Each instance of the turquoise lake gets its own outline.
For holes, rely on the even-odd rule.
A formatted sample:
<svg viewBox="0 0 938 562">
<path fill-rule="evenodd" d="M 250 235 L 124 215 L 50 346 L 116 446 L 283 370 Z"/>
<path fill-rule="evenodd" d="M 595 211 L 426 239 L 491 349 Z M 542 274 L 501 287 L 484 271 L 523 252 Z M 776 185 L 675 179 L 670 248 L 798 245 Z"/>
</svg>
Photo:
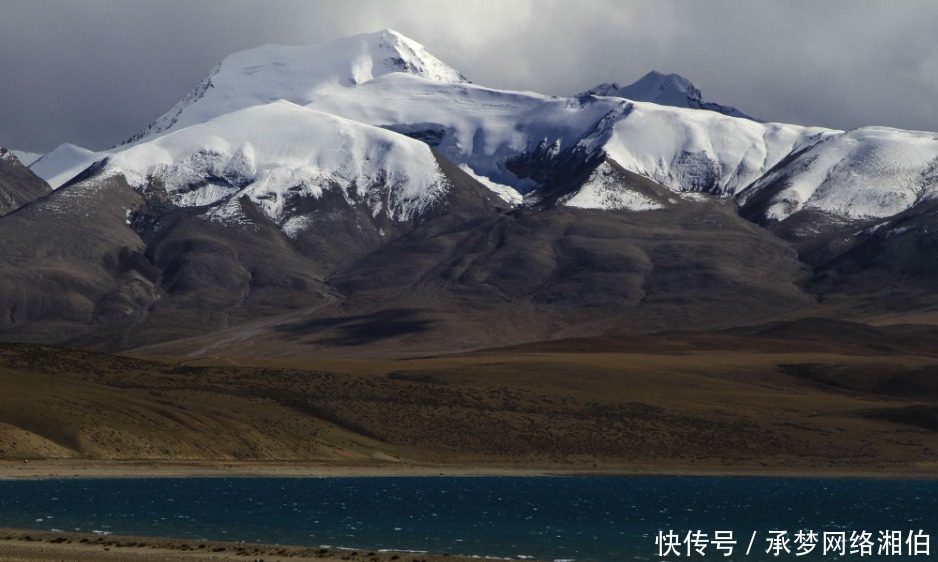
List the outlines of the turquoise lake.
<svg viewBox="0 0 938 562">
<path fill-rule="evenodd" d="M 624 560 L 878 560 L 885 559 L 934 560 L 938 547 L 938 480 L 916 480 L 783 478 L 590 476 L 548 477 L 439 477 L 46 479 L 0 481 L 0 526 L 85 531 L 305 545 L 423 551 L 458 554 L 604 562 Z M 807 530 L 817 533 L 817 545 L 805 555 L 811 543 Z M 822 552 L 825 533 L 832 542 L 827 553 Z M 843 534 L 843 553 L 836 541 Z"/>
</svg>

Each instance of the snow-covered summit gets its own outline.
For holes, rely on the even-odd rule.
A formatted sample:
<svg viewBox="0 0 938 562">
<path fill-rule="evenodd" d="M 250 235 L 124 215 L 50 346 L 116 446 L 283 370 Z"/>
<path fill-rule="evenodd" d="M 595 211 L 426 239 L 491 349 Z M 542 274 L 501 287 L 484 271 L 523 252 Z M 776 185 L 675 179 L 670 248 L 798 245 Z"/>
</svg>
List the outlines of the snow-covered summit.
<svg viewBox="0 0 938 562">
<path fill-rule="evenodd" d="M 666 74 L 656 71 L 651 71 L 636 82 L 623 87 L 616 83 L 604 83 L 577 95 L 586 96 L 590 95 L 620 97 L 636 101 L 641 101 L 676 107 L 715 111 L 729 116 L 754 119 L 735 108 L 711 102 L 704 101 L 700 90 L 689 80 L 677 74 Z"/>
<path fill-rule="evenodd" d="M 632 173 L 675 193 L 700 192 L 739 200 L 767 221 L 783 221 L 802 210 L 819 210 L 845 218 L 890 216 L 934 195 L 937 148 L 930 137 L 904 131 L 863 129 L 851 132 L 755 121 L 735 109 L 703 101 L 700 90 L 680 75 L 651 72 L 633 85 L 604 84 L 571 99 L 502 90 L 472 84 L 417 43 L 393 31 L 387 30 L 309 47 L 264 46 L 229 56 L 189 95 L 128 145 L 97 153 L 63 145 L 34 164 L 32 169 L 55 188 L 107 156 L 111 170 L 121 171 L 137 185 L 154 176 L 164 183 L 172 200 L 181 205 L 213 205 L 242 191 L 278 223 L 286 217 L 280 207 L 296 187 L 311 197 L 334 176 L 352 200 L 361 185 L 378 185 L 367 178 L 409 178 L 417 183 L 390 182 L 391 190 L 402 185 L 407 193 L 436 193 L 438 168 L 433 153 L 449 161 L 509 201 L 537 202 L 574 171 L 589 175 L 580 192 L 558 202 L 592 208 L 657 209 L 659 194 L 630 192 L 619 178 Z M 394 218 L 410 216 L 429 200 L 421 196 L 400 207 L 390 199 L 384 208 Z M 351 163 L 366 156 L 370 157 L 359 174 Z M 605 159 L 611 167 L 595 170 L 590 167 Z"/>
<path fill-rule="evenodd" d="M 301 198 L 319 199 L 327 191 L 338 191 L 350 204 L 366 206 L 372 216 L 383 214 L 395 221 L 411 220 L 447 193 L 448 184 L 429 148 L 423 143 L 385 130 L 316 111 L 283 100 L 236 111 L 211 120 L 142 142 L 111 154 L 107 159 L 102 173 L 120 173 L 137 190 L 161 189 L 175 206 L 207 207 L 211 217 L 238 218 L 240 198 L 247 197 L 272 220 L 289 231 L 296 230 L 290 205 Z"/>
<path fill-rule="evenodd" d="M 281 99 L 305 106 L 327 92 L 354 87 L 391 73 L 404 73 L 432 81 L 455 83 L 469 82 L 464 76 L 432 55 L 420 44 L 393 30 L 386 29 L 378 32 L 356 35 L 320 45 L 300 46 L 266 45 L 232 54 L 226 58 L 181 101 L 142 132 L 128 140 L 132 142 L 145 136 L 193 125 L 236 110 Z"/>
</svg>

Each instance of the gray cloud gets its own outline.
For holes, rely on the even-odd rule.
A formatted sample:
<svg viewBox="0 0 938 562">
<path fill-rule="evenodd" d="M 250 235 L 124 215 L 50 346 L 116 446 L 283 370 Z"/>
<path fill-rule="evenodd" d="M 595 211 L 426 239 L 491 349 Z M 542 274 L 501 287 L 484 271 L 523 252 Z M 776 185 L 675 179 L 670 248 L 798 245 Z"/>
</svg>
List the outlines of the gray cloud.
<svg viewBox="0 0 938 562">
<path fill-rule="evenodd" d="M 631 82 L 651 69 L 680 73 L 696 83 L 707 99 L 731 105 L 768 120 L 846 128 L 873 124 L 938 131 L 938 6 L 931 0 L 906 0 L 896 3 L 867 0 L 710 1 L 672 0 L 515 1 L 370 0 L 334 1 L 150 0 L 5 1 L 0 14 L 0 144 L 23 150 L 46 151 L 65 141 L 100 150 L 127 137 L 167 110 L 228 53 L 266 43 L 311 44 L 391 26 L 427 46 L 430 51 L 480 84 L 566 96 L 604 81 Z"/>
</svg>

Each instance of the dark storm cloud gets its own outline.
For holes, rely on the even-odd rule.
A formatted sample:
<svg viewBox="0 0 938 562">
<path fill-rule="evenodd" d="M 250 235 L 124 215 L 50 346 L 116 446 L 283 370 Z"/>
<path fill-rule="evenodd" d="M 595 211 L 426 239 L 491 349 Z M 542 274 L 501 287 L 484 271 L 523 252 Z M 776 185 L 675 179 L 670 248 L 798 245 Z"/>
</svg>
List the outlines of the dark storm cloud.
<svg viewBox="0 0 938 562">
<path fill-rule="evenodd" d="M 12 0 L 0 7 L 0 144 L 26 150 L 45 151 L 64 141 L 101 149 L 136 132 L 172 106 L 228 53 L 266 43 L 311 44 L 391 26 L 427 46 L 430 51 L 480 84 L 560 95 L 572 94 L 603 81 L 631 82 L 651 69 L 682 74 L 698 84 L 707 99 L 728 104 L 765 119 L 846 128 L 872 124 L 938 131 L 938 6 L 931 0 L 891 2 L 850 0 L 728 1 L 484 1 L 472 2 L 360 0 L 339 2 L 218 0 L 106 0 L 58 1 Z"/>
</svg>

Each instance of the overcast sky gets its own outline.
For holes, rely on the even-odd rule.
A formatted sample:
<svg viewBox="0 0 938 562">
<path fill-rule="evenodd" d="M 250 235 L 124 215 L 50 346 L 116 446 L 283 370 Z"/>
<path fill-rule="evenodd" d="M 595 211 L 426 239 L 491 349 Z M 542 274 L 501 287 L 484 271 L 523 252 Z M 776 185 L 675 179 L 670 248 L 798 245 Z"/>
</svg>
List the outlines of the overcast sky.
<svg viewBox="0 0 938 562">
<path fill-rule="evenodd" d="M 392 27 L 426 46 L 428 50 L 479 85 L 567 96 L 605 81 L 632 82 L 652 69 L 682 74 L 697 85 L 706 100 L 727 104 L 766 120 L 844 128 L 872 125 L 938 131 L 938 3 L 934 0 L 645 0 L 506 0 L 502 1 L 384 0 L 300 1 L 206 0 L 3 0 L 0 6 L 0 146 L 43 153 L 65 141 L 100 150 L 137 132 L 171 107 L 227 54 L 266 43 L 314 44 L 357 33 Z"/>
</svg>

